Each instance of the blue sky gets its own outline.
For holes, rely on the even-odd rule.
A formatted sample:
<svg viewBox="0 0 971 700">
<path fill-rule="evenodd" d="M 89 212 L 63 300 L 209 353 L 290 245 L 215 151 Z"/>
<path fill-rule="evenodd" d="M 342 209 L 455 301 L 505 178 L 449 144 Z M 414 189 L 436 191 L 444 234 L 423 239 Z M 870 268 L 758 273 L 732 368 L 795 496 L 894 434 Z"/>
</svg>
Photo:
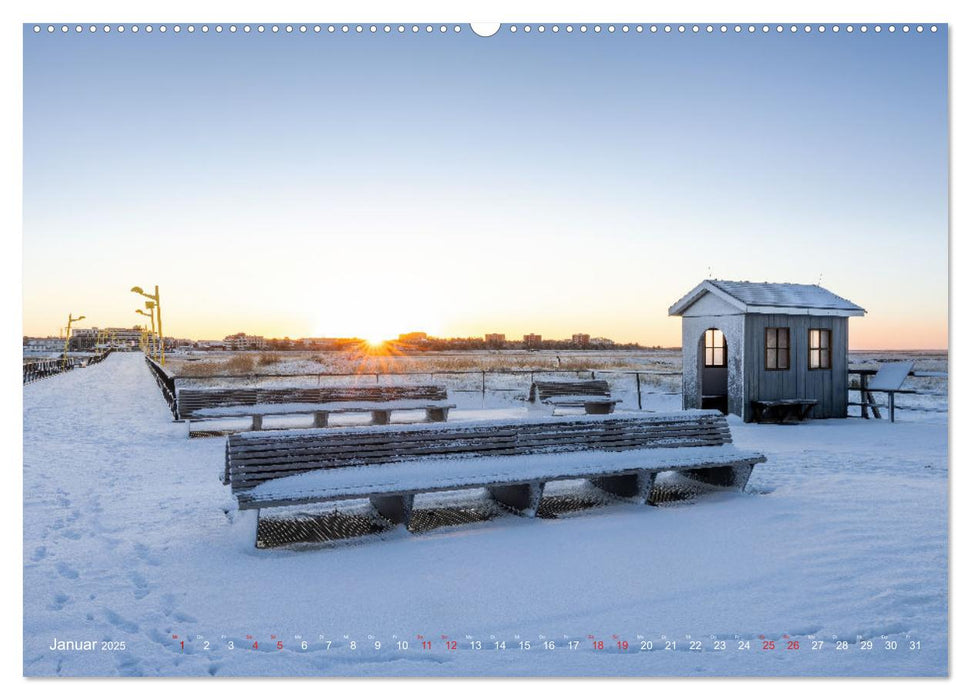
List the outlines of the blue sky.
<svg viewBox="0 0 971 700">
<path fill-rule="evenodd" d="M 947 32 L 692 34 L 509 33 L 481 39 L 470 32 L 363 34 L 42 33 L 24 28 L 24 333 L 54 334 L 70 310 L 96 325 L 134 325 L 132 284 L 162 286 L 169 334 L 213 338 L 241 330 L 273 336 L 336 335 L 391 336 L 414 329 L 449 335 L 538 332 L 552 338 L 582 332 L 651 344 L 678 344 L 679 322 L 666 316 L 667 307 L 704 277 L 821 283 L 868 309 L 868 317 L 851 322 L 851 344 L 857 347 L 946 347 L 947 337 Z"/>
</svg>

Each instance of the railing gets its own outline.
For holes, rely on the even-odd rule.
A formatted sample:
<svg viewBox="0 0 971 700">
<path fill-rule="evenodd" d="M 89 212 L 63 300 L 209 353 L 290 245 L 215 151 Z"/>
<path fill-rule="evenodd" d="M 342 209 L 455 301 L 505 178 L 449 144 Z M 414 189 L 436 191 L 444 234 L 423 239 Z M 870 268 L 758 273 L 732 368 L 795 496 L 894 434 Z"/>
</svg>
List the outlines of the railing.
<svg viewBox="0 0 971 700">
<path fill-rule="evenodd" d="M 23 385 L 81 367 L 85 367 L 101 362 L 111 352 L 111 348 L 95 355 L 81 357 L 75 356 L 29 361 L 23 363 Z"/>
<path fill-rule="evenodd" d="M 948 395 L 946 387 L 949 372 L 921 370 L 911 370 L 908 374 L 908 378 L 914 378 L 909 388 L 890 391 L 882 389 L 871 389 L 868 384 L 869 379 L 877 373 L 878 369 L 871 367 L 852 367 L 848 369 L 849 377 L 849 392 L 859 392 L 860 401 L 848 401 L 848 406 L 860 406 L 860 418 L 869 419 L 868 411 L 872 411 L 874 418 L 882 418 L 880 408 L 888 408 L 891 423 L 895 421 L 895 412 L 901 410 L 941 413 L 947 411 L 946 402 Z M 897 393 L 907 396 L 945 398 L 945 408 L 922 405 L 899 405 L 896 400 Z M 944 391 L 936 390 L 925 390 L 928 385 L 934 382 L 946 384 Z M 875 399 L 872 393 L 884 393 L 887 397 L 886 403 L 882 404 Z M 917 388 L 922 384 L 924 388 Z"/>
<path fill-rule="evenodd" d="M 147 355 L 145 355 L 145 360 L 154 378 L 174 417 L 178 418 L 177 403 L 176 380 L 163 367 L 153 360 Z"/>
</svg>

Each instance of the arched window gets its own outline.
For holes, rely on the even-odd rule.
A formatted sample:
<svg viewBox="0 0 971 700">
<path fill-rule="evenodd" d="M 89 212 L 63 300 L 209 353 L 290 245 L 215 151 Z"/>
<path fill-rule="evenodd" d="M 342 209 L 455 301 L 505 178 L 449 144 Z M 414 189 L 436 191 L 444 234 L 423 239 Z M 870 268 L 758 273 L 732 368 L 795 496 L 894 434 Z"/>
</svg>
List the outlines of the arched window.
<svg viewBox="0 0 971 700">
<path fill-rule="evenodd" d="M 727 342 L 724 335 L 720 330 L 712 328 L 705 331 L 705 350 L 704 367 L 727 367 Z"/>
</svg>

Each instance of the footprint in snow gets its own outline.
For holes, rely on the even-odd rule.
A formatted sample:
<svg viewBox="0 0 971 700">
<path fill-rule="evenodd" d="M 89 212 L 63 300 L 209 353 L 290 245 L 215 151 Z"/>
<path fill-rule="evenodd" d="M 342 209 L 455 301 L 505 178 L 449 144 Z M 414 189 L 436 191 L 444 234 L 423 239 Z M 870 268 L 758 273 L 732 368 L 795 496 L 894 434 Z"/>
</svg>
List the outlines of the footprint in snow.
<svg viewBox="0 0 971 700">
<path fill-rule="evenodd" d="M 144 598 L 150 591 L 148 582 L 140 572 L 134 571 L 129 574 L 129 577 L 135 588 L 134 593 L 135 598 L 138 599 Z"/>
<path fill-rule="evenodd" d="M 62 594 L 57 594 L 54 598 L 52 603 L 48 605 L 48 609 L 54 611 L 59 611 L 63 609 L 66 603 L 70 600 L 69 596 Z"/>
<path fill-rule="evenodd" d="M 66 578 L 73 579 L 77 579 L 79 576 L 79 572 L 71 567 L 64 563 L 60 563 L 55 567 L 60 575 Z"/>
<path fill-rule="evenodd" d="M 176 620 L 180 622 L 189 623 L 193 623 L 197 622 L 197 618 L 187 614 L 179 611 L 172 612 L 172 617 Z"/>
<path fill-rule="evenodd" d="M 135 553 L 139 558 L 150 565 L 157 566 L 161 564 L 161 560 L 155 555 L 151 551 L 146 545 L 139 543 L 134 546 Z"/>
<path fill-rule="evenodd" d="M 36 562 L 42 560 L 47 556 L 47 552 L 46 547 L 42 546 L 38 546 L 34 551 L 31 557 L 32 561 Z"/>
<path fill-rule="evenodd" d="M 124 652 L 116 657 L 118 674 L 122 676 L 143 676 L 138 659 L 128 652 Z"/>
<path fill-rule="evenodd" d="M 120 615 L 110 609 L 106 609 L 105 614 L 109 623 L 118 628 L 126 632 L 133 634 L 137 632 L 139 628 L 137 624 L 120 616 Z"/>
</svg>

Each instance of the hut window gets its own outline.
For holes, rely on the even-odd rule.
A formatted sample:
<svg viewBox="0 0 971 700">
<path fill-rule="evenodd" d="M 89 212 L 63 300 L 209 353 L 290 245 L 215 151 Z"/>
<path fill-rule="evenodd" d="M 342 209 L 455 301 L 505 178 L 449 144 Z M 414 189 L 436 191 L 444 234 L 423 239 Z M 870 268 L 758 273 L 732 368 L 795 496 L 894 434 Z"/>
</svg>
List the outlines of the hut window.
<svg viewBox="0 0 971 700">
<path fill-rule="evenodd" d="M 765 370 L 788 370 L 790 367 L 790 353 L 789 332 L 789 328 L 765 328 Z"/>
<path fill-rule="evenodd" d="M 832 356 L 831 341 L 831 330 L 827 329 L 809 329 L 809 369 L 830 369 Z"/>
<path fill-rule="evenodd" d="M 723 333 L 717 329 L 708 329 L 705 333 L 705 367 L 727 367 L 727 342 Z"/>
</svg>

